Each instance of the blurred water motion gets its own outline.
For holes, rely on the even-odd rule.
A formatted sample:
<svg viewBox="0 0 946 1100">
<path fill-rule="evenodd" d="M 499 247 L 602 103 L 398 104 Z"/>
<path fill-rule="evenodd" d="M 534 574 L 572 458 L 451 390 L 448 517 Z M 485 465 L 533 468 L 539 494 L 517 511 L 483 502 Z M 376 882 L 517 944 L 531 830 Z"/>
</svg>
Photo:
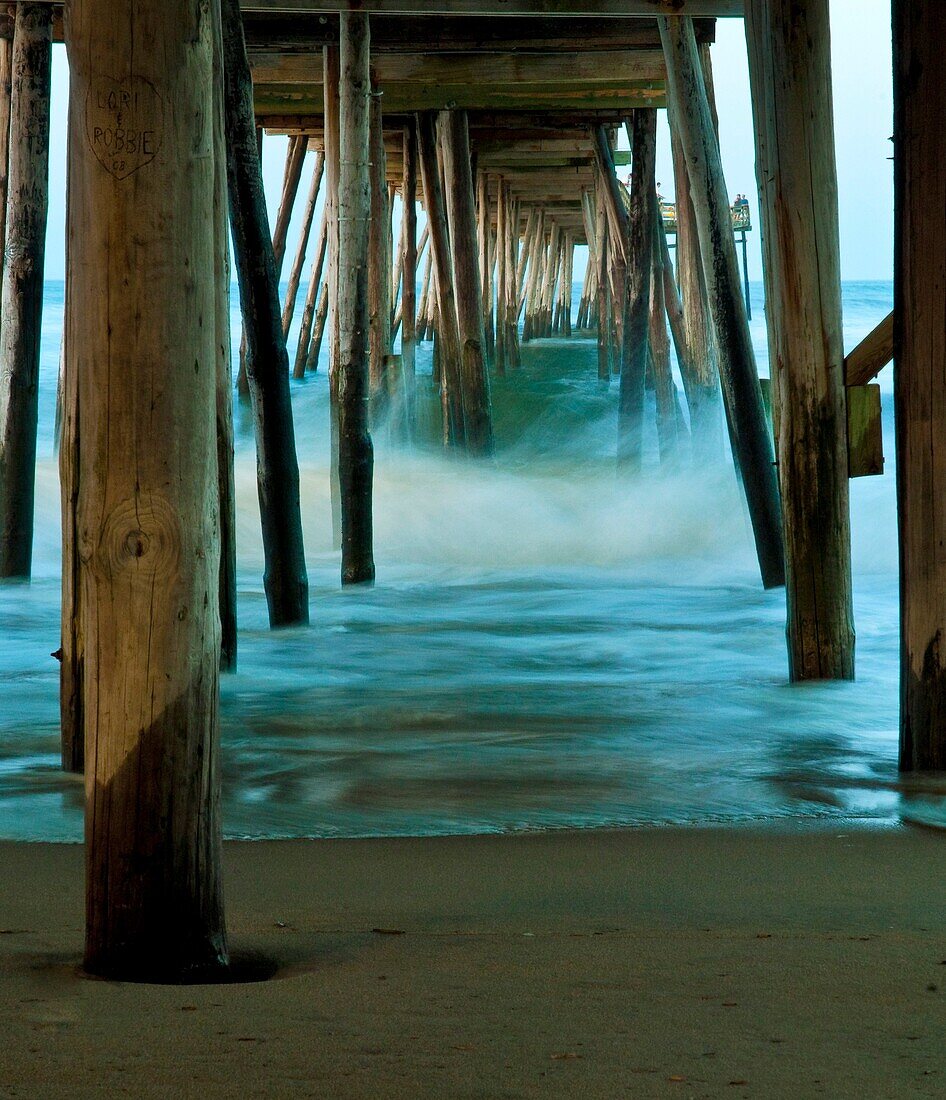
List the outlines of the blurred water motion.
<svg viewBox="0 0 946 1100">
<path fill-rule="evenodd" d="M 615 476 L 616 392 L 598 387 L 592 342 L 544 341 L 525 348 L 523 372 L 493 383 L 499 453 L 491 465 L 445 458 L 435 444 L 436 402 L 422 377 L 421 421 L 428 439 L 413 453 L 398 451 L 378 432 L 376 508 L 377 588 L 341 592 L 331 538 L 327 467 L 327 396 L 324 372 L 293 387 L 310 570 L 312 627 L 276 633 L 267 630 L 250 419 L 238 414 L 240 671 L 223 679 L 224 821 L 228 837 L 402 835 L 522 829 L 825 818 L 890 825 L 905 818 L 942 825 L 946 778 L 902 781 L 896 771 L 898 629 L 892 408 L 886 397 L 888 476 L 852 482 L 859 682 L 788 687 L 784 643 L 784 595 L 760 589 L 745 513 L 730 469 L 661 471 L 650 437 L 651 462 L 641 479 L 627 485 Z M 61 285 L 48 292 L 42 392 L 35 582 L 0 589 L 0 837 L 75 841 L 81 837 L 82 782 L 58 770 L 58 666 L 49 654 L 59 646 L 58 484 L 51 444 Z M 889 284 L 849 284 L 845 289 L 846 343 L 850 346 L 891 308 Z M 764 355 L 764 315 L 759 301 L 753 333 Z M 429 372 L 429 346 L 424 346 L 419 370 Z"/>
</svg>

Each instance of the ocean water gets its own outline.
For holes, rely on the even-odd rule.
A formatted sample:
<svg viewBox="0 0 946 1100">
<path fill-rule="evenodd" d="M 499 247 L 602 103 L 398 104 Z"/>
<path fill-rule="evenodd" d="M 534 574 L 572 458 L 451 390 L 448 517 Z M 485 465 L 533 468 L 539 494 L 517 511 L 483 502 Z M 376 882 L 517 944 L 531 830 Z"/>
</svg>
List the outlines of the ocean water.
<svg viewBox="0 0 946 1100">
<path fill-rule="evenodd" d="M 660 470 L 652 430 L 647 470 L 632 484 L 615 477 L 616 384 L 603 391 L 596 378 L 593 342 L 543 340 L 525 347 L 523 371 L 493 382 L 498 452 L 494 462 L 475 464 L 445 456 L 432 444 L 399 451 L 380 433 L 376 441 L 376 588 L 342 591 L 331 536 L 328 472 L 328 410 L 325 371 L 292 386 L 310 579 L 311 627 L 274 633 L 267 630 L 251 427 L 247 410 L 237 408 L 237 454 L 240 668 L 222 684 L 224 827 L 230 837 L 402 835 L 552 828 L 817 819 L 885 825 L 940 816 L 945 786 L 904 787 L 897 774 L 897 587 L 890 378 L 883 377 L 888 474 L 852 482 L 858 671 L 856 684 L 787 685 L 783 593 L 762 591 L 743 505 L 730 468 Z M 59 559 L 58 481 L 53 450 L 55 382 L 62 322 L 62 285 L 46 288 L 34 582 L 0 589 L 0 837 L 75 841 L 81 837 L 82 783 L 58 768 L 58 731 Z M 891 309 L 891 285 L 851 283 L 844 287 L 845 343 L 850 348 Z M 765 374 L 765 330 L 760 287 L 755 286 L 753 334 Z M 437 403 L 421 377 L 422 409 L 431 423 Z M 418 369 L 429 373 L 429 345 L 423 346 Z"/>
</svg>

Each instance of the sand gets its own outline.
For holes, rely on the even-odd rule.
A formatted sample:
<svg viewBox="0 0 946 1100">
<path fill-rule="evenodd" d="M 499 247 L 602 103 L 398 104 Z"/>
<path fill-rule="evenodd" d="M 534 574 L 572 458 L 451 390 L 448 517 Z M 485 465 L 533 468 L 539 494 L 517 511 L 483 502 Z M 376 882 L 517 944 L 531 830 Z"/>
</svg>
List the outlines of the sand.
<svg viewBox="0 0 946 1100">
<path fill-rule="evenodd" d="M 232 948 L 270 959 L 277 972 L 270 981 L 226 986 L 156 987 L 88 980 L 78 971 L 82 938 L 81 850 L 69 846 L 0 844 L 0 1094 L 4 1097 L 284 1097 L 367 1098 L 640 1097 L 942 1097 L 946 1089 L 946 835 L 916 830 L 873 832 L 837 827 L 813 831 L 669 829 L 436 839 L 230 843 L 224 851 Z"/>
</svg>

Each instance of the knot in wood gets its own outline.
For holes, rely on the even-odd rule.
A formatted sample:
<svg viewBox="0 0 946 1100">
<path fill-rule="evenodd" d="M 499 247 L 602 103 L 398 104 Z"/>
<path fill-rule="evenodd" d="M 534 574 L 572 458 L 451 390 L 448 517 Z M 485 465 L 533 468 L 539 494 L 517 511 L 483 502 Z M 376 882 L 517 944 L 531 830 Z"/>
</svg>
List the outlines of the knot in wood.
<svg viewBox="0 0 946 1100">
<path fill-rule="evenodd" d="M 100 567 L 108 575 L 114 577 L 121 574 L 127 574 L 145 580 L 172 576 L 177 570 L 180 554 L 181 535 L 179 521 L 169 502 L 162 497 L 153 495 L 146 498 L 133 498 L 123 502 L 113 509 L 106 522 L 101 547 Z"/>
</svg>

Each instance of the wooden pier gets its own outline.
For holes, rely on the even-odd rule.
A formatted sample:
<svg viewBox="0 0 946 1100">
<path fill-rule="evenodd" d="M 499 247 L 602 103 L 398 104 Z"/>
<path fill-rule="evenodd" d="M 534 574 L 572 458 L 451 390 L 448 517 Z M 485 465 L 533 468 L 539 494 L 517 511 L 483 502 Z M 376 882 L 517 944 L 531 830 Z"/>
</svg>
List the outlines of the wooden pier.
<svg viewBox="0 0 946 1100">
<path fill-rule="evenodd" d="M 661 460 L 679 467 L 684 432 L 696 465 L 733 460 L 746 500 L 764 585 L 787 587 L 790 678 L 854 678 L 848 485 L 848 387 L 863 387 L 893 354 L 896 359 L 903 610 L 903 768 L 946 768 L 946 591 L 937 501 L 946 473 L 946 345 L 936 306 L 943 255 L 942 59 L 933 45 L 944 14 L 933 0 L 894 0 L 897 98 L 897 308 L 891 325 L 846 360 L 841 340 L 840 268 L 827 0 L 370 0 L 351 6 L 341 0 L 72 0 L 66 5 L 27 0 L 0 5 L 0 194 L 5 245 L 0 332 L 0 576 L 24 580 L 30 570 L 50 105 L 50 42 L 65 40 L 70 63 L 67 317 L 62 385 L 63 599 L 62 728 L 65 766 L 87 769 L 88 967 L 117 977 L 205 975 L 228 965 L 219 876 L 219 672 L 236 662 L 228 214 L 245 331 L 243 375 L 255 425 L 270 620 L 274 627 L 307 623 L 309 606 L 290 386 L 329 355 L 336 536 L 344 585 L 374 582 L 372 431 L 389 430 L 408 445 L 414 428 L 417 343 L 433 338 L 444 445 L 480 463 L 494 455 L 490 375 L 517 371 L 523 342 L 552 337 L 597 340 L 601 384 L 620 374 L 618 463 L 625 477 L 641 474 L 645 388 L 655 390 Z M 750 208 L 732 208 L 718 141 L 710 57 L 717 18 L 745 18 L 751 72 L 774 412 L 774 448 L 750 334 L 745 252 Z M 262 134 L 290 137 L 277 232 L 270 234 L 259 166 Z M 675 170 L 673 217 L 659 207 L 653 173 L 657 112 L 669 111 Z M 576 248 L 589 254 L 578 313 L 571 313 Z M 304 240 L 288 259 L 286 231 L 296 205 L 303 206 Z M 860 400 L 859 439 L 879 429 L 879 409 Z M 301 307 L 303 336 L 290 357 L 286 334 Z M 669 365 L 673 345 L 683 386 L 682 401 Z M 285 259 L 291 293 L 278 294 Z M 630 160 L 630 188 L 618 177 Z"/>
</svg>

